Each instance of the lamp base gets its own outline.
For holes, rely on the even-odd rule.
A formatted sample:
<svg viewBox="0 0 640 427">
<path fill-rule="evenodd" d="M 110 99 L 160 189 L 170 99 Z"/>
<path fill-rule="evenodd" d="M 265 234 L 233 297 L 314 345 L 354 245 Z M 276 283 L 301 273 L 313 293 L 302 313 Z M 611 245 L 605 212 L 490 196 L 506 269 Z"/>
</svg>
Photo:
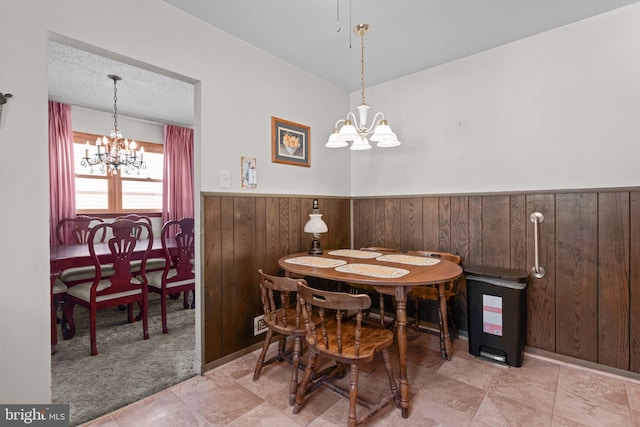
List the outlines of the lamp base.
<svg viewBox="0 0 640 427">
<path fill-rule="evenodd" d="M 312 240 L 311 248 L 308 253 L 311 255 L 319 255 L 323 254 L 323 252 L 320 246 L 320 244 L 319 240 L 314 240 L 316 239 Z"/>
</svg>

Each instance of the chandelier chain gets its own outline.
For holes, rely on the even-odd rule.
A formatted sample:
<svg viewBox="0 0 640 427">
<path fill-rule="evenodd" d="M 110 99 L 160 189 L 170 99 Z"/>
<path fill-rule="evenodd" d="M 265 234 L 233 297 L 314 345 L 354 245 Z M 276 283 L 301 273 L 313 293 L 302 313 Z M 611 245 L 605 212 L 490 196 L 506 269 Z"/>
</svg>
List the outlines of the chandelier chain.
<svg viewBox="0 0 640 427">
<path fill-rule="evenodd" d="M 117 113 L 117 79 L 114 79 L 114 116 L 113 114 L 114 120 L 114 129 L 117 133 L 118 128 Z"/>
<path fill-rule="evenodd" d="M 364 38 L 365 30 L 361 28 L 360 32 L 361 40 L 361 92 L 362 104 L 365 105 L 365 92 L 364 75 L 365 71 L 364 56 Z"/>
</svg>

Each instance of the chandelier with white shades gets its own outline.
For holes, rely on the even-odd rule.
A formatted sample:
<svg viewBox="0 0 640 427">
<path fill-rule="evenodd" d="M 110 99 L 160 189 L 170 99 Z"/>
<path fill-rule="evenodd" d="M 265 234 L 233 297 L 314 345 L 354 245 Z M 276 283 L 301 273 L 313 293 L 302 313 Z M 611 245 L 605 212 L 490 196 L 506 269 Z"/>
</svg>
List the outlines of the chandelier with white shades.
<svg viewBox="0 0 640 427">
<path fill-rule="evenodd" d="M 376 113 L 370 126 L 367 125 L 367 118 L 369 107 L 365 102 L 364 79 L 364 35 L 369 29 L 369 24 L 358 24 L 353 31 L 361 37 L 361 93 L 362 103 L 357 107 L 359 122 L 351 111 L 348 113 L 346 119 L 342 119 L 337 122 L 333 131 L 324 147 L 337 148 L 346 147 L 351 143 L 350 150 L 367 150 L 372 148 L 368 141 L 377 142 L 377 147 L 395 147 L 401 144 L 396 135 L 392 130 L 381 112 Z M 369 136 L 373 131 L 373 135 Z"/>
<path fill-rule="evenodd" d="M 89 172 L 93 174 L 93 166 L 99 165 L 100 172 L 104 174 L 107 171 L 113 175 L 117 175 L 121 168 L 127 175 L 134 171 L 140 176 L 140 170 L 146 168 L 146 164 L 143 159 L 144 151 L 144 147 L 140 147 L 140 150 L 136 150 L 138 144 L 133 140 L 123 139 L 122 132 L 118 129 L 117 94 L 117 81 L 122 80 L 120 76 L 109 74 L 108 78 L 113 80 L 114 88 L 114 127 L 110 132 L 110 137 L 103 136 L 97 139 L 95 144 L 96 152 L 90 158 L 89 153 L 89 142 L 86 143 L 85 156 L 81 161 L 81 165 L 85 167 L 90 167 Z"/>
</svg>

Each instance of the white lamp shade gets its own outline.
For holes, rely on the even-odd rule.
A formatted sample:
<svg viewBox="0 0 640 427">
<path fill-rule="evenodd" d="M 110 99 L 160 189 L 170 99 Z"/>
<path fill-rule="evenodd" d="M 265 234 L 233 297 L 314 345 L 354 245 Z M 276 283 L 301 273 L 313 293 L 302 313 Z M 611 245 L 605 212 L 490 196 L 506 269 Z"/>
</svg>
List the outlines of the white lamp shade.
<svg viewBox="0 0 640 427">
<path fill-rule="evenodd" d="M 393 134 L 392 132 L 391 136 L 383 138 L 377 143 L 377 147 L 386 148 L 395 147 L 401 145 L 401 143 L 397 138 L 397 137 L 394 132 Z"/>
<path fill-rule="evenodd" d="M 367 139 L 368 138 L 362 137 L 358 137 L 353 143 L 350 148 L 350 150 L 367 150 L 372 148 Z"/>
<path fill-rule="evenodd" d="M 349 121 L 348 123 L 342 126 L 339 133 L 338 140 L 347 142 L 356 140 L 359 136 L 356 129 Z"/>
<path fill-rule="evenodd" d="M 390 127 L 386 124 L 379 124 L 375 129 L 374 134 L 370 137 L 371 141 L 381 141 L 390 137 L 393 133 Z"/>
<path fill-rule="evenodd" d="M 325 147 L 332 148 L 340 148 L 344 147 L 348 145 L 348 142 L 339 140 L 339 134 L 337 130 L 335 130 L 330 136 L 327 143 L 326 142 Z"/>
<path fill-rule="evenodd" d="M 326 224 L 322 219 L 322 214 L 309 214 L 310 219 L 307 222 L 304 227 L 304 232 L 313 234 L 318 233 L 324 233 L 328 231 L 328 228 Z"/>
</svg>

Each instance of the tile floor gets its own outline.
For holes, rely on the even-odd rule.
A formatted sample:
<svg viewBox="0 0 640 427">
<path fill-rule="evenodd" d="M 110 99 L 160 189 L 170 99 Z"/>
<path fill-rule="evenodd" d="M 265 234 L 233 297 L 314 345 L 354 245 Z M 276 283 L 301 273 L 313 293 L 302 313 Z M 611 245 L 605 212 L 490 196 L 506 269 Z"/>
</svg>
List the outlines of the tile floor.
<svg viewBox="0 0 640 427">
<path fill-rule="evenodd" d="M 451 362 L 440 359 L 437 335 L 409 331 L 408 371 L 411 395 L 409 417 L 403 420 L 400 411 L 391 404 L 368 422 L 367 426 L 470 426 L 483 427 L 514 426 L 640 426 L 640 381 L 591 370 L 526 354 L 522 368 L 503 366 L 475 358 L 468 353 L 468 343 L 463 337 L 453 342 L 455 350 Z M 341 426 L 346 424 L 348 400 L 325 387 L 309 395 L 301 411 L 294 416 L 288 402 L 290 367 L 286 362 L 267 365 L 257 383 L 252 380 L 257 351 L 152 396 L 85 424 L 92 427 L 157 426 Z M 383 366 L 377 363 L 360 375 L 360 391 L 389 390 L 380 387 L 378 374 L 384 374 Z M 273 344 L 269 352 L 276 352 Z"/>
</svg>

